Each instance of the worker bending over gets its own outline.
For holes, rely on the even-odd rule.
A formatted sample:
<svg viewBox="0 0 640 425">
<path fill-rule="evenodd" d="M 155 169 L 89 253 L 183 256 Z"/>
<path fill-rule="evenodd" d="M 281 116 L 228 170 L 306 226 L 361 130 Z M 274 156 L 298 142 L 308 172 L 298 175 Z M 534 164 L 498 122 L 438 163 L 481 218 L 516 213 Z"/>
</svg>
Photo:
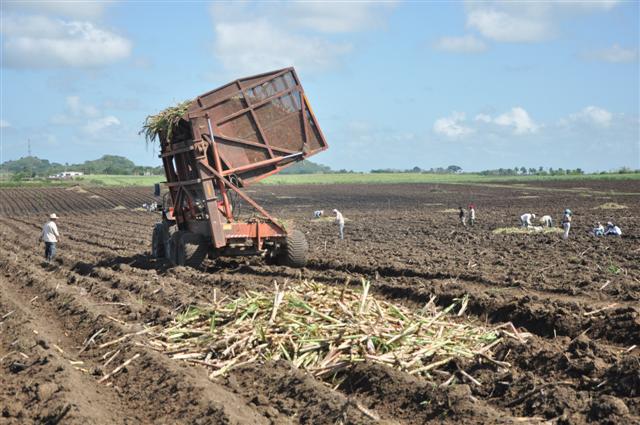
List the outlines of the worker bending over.
<svg viewBox="0 0 640 425">
<path fill-rule="evenodd" d="M 545 227 L 553 227 L 553 220 L 551 216 L 549 215 L 545 215 L 540 218 L 540 224 Z"/>
<path fill-rule="evenodd" d="M 594 236 L 604 236 L 605 232 L 605 227 L 599 222 L 598 221 L 595 227 L 594 227 L 592 233 L 593 231 Z"/>
<path fill-rule="evenodd" d="M 608 222 L 604 232 L 605 237 L 606 236 L 621 236 L 622 232 L 619 226 L 615 225 L 611 222 Z"/>
<path fill-rule="evenodd" d="M 39 238 L 39 241 L 44 241 L 45 245 L 45 250 L 44 254 L 47 262 L 51 262 L 55 255 L 56 249 L 56 244 L 60 235 L 57 228 L 56 221 L 58 217 L 54 212 L 49 217 L 49 221 L 47 221 L 43 227 L 42 232 Z"/>
<path fill-rule="evenodd" d="M 520 216 L 521 226 L 526 228 L 532 226 L 532 224 L 531 220 L 536 218 L 535 214 L 531 213 L 526 213 Z"/>
<path fill-rule="evenodd" d="M 340 240 L 344 239 L 344 227 L 345 221 L 343 216 L 341 212 L 339 212 L 336 208 L 332 211 L 336 214 L 335 218 L 335 222 L 339 227 Z"/>
</svg>

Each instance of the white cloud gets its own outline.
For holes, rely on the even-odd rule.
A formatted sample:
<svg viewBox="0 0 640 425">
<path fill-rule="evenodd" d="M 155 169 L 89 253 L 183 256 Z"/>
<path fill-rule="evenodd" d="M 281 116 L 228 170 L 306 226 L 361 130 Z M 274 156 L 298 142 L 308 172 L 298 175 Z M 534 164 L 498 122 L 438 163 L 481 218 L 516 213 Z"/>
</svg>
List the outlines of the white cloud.
<svg viewBox="0 0 640 425">
<path fill-rule="evenodd" d="M 585 123 L 594 125 L 605 128 L 611 125 L 613 114 L 605 109 L 594 106 L 587 106 L 580 111 L 569 115 L 569 121 Z M 560 122 L 566 124 L 566 119 Z"/>
<path fill-rule="evenodd" d="M 493 123 L 501 126 L 512 127 L 515 134 L 519 135 L 529 133 L 535 133 L 538 129 L 538 125 L 532 120 L 527 111 L 520 107 L 514 107 L 509 111 L 502 114 L 493 119 Z"/>
<path fill-rule="evenodd" d="M 475 116 L 474 121 L 485 124 L 491 124 L 512 129 L 514 134 L 520 135 L 537 132 L 540 126 L 534 122 L 526 110 L 521 107 L 514 107 L 508 111 L 501 114 L 494 118 L 487 114 L 481 113 Z"/>
<path fill-rule="evenodd" d="M 7 2 L 3 3 L 3 7 L 8 11 L 21 11 L 82 19 L 96 18 L 102 16 L 106 7 L 113 3 L 107 0 L 93 1 L 54 1 L 50 0 L 44 1 L 40 0 L 36 1 L 20 0 L 22 1 Z"/>
<path fill-rule="evenodd" d="M 353 45 L 344 38 L 343 34 L 369 30 L 384 26 L 389 11 L 395 6 L 395 2 L 384 3 L 368 2 L 346 2 L 332 3 L 310 2 L 288 2 L 274 3 L 248 2 L 228 3 L 216 2 L 211 7 L 215 35 L 214 53 L 228 71 L 241 74 L 262 72 L 266 69 L 293 65 L 308 72 L 327 70 L 338 66 L 346 55 L 353 51 Z"/>
<path fill-rule="evenodd" d="M 128 57 L 131 52 L 132 46 L 129 40 L 110 31 L 99 28 L 88 22 L 59 20 L 41 16 L 6 16 L 2 18 L 3 48 L 4 65 L 11 67 L 24 68 L 85 67 L 95 67 L 107 65 Z"/>
<path fill-rule="evenodd" d="M 68 96 L 65 100 L 66 105 L 64 113 L 55 115 L 51 118 L 51 122 L 56 125 L 79 127 L 85 135 L 95 138 L 111 127 L 119 126 L 121 123 L 119 119 L 112 115 L 107 115 L 96 106 L 84 103 L 79 96 Z"/>
<path fill-rule="evenodd" d="M 100 114 L 98 110 L 95 106 L 91 105 L 87 105 L 82 103 L 79 96 L 70 96 L 66 98 L 66 101 L 68 108 L 73 115 L 76 116 L 97 117 Z"/>
<path fill-rule="evenodd" d="M 636 62 L 640 56 L 637 48 L 624 48 L 616 44 L 615 44 L 610 47 L 587 52 L 583 55 L 586 59 L 614 63 L 627 63 Z"/>
<path fill-rule="evenodd" d="M 222 23 L 215 25 L 216 38 L 215 45 L 215 53 L 222 62 L 226 69 L 235 71 L 241 74 L 262 72 L 266 69 L 270 69 L 294 65 L 299 69 L 316 71 L 328 69 L 335 65 L 341 56 L 351 51 L 351 45 L 343 43 L 332 43 L 320 38 L 287 33 L 265 20 L 231 23 Z"/>
<path fill-rule="evenodd" d="M 293 2 L 286 3 L 282 13 L 288 16 L 291 24 L 316 31 L 328 33 L 341 33 L 361 31 L 383 27 L 386 20 L 386 16 L 395 6 L 395 2 Z"/>
<path fill-rule="evenodd" d="M 114 116 L 110 115 L 103 117 L 99 118 L 90 120 L 82 128 L 84 132 L 93 137 L 97 136 L 109 127 L 121 125 L 119 119 Z"/>
<path fill-rule="evenodd" d="M 454 111 L 450 116 L 437 119 L 434 124 L 433 129 L 435 133 L 440 134 L 452 139 L 456 139 L 461 138 L 473 133 L 475 130 L 464 125 L 465 119 L 465 114 L 463 113 Z"/>
<path fill-rule="evenodd" d="M 66 107 L 64 113 L 54 115 L 51 119 L 52 124 L 63 125 L 76 124 L 81 121 L 86 119 L 99 117 L 101 114 L 100 110 L 96 107 L 82 102 L 79 96 L 69 96 L 65 98 Z"/>
<path fill-rule="evenodd" d="M 11 127 L 11 126 L 10 122 L 4 119 L 0 119 L 0 128 L 7 128 Z"/>
<path fill-rule="evenodd" d="M 495 0 L 487 1 L 466 1 L 467 27 L 476 30 L 483 36 L 494 41 L 516 43 L 545 41 L 554 37 L 558 32 L 557 27 L 562 20 L 572 18 L 578 15 L 610 10 L 620 2 L 613 0 L 595 1 L 547 2 L 515 2 Z"/>
<path fill-rule="evenodd" d="M 490 123 L 492 120 L 490 115 L 480 113 L 482 114 L 477 114 L 475 118 L 473 119 L 476 121 L 487 123 Z"/>
<path fill-rule="evenodd" d="M 433 47 L 437 50 L 460 53 L 479 53 L 485 51 L 487 48 L 486 44 L 481 40 L 471 35 L 465 35 L 467 36 L 455 37 L 442 37 L 433 44 Z"/>
<path fill-rule="evenodd" d="M 471 11 L 467 17 L 467 26 L 476 30 L 485 37 L 500 42 L 528 42 L 541 41 L 552 37 L 553 30 L 549 21 L 541 20 L 536 17 L 526 16 L 520 16 L 503 11 L 493 10 L 485 10 L 481 9 Z"/>
</svg>

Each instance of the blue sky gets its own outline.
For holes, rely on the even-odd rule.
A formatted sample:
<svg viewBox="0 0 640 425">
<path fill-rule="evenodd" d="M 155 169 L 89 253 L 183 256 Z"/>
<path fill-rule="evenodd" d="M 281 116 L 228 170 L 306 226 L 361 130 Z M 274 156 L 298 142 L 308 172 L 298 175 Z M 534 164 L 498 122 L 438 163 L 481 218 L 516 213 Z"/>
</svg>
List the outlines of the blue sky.
<svg viewBox="0 0 640 425">
<path fill-rule="evenodd" d="M 312 159 L 334 167 L 366 171 L 375 168 L 429 168 L 456 164 L 469 171 L 511 166 L 581 168 L 589 171 L 640 166 L 640 67 L 639 63 L 640 17 L 639 2 L 612 1 L 534 2 L 248 2 L 14 2 L 3 0 L 1 7 L 1 162 L 26 156 L 28 139 L 34 155 L 54 161 L 74 163 L 108 154 L 123 155 L 142 165 L 160 165 L 156 151 L 137 134 L 145 117 L 175 103 L 196 96 L 236 78 L 291 65 L 295 66 L 331 149 Z"/>
</svg>

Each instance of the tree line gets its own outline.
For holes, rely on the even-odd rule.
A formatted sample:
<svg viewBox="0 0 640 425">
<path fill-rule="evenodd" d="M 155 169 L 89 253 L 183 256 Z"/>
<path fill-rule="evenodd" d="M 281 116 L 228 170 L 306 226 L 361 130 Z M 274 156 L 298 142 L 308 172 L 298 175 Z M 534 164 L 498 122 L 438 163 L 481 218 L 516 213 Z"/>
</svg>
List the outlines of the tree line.
<svg viewBox="0 0 640 425">
<path fill-rule="evenodd" d="M 77 164 L 63 164 L 32 156 L 23 157 L 17 160 L 11 160 L 0 164 L 0 168 L 2 172 L 12 174 L 14 178 L 28 178 L 45 177 L 67 171 L 75 171 L 87 174 L 130 175 L 162 175 L 164 172 L 162 166 L 157 167 L 143 166 L 137 165 L 132 161 L 124 157 L 115 155 L 105 155 L 100 158 L 95 160 L 90 160 Z"/>
<path fill-rule="evenodd" d="M 487 176 L 548 176 L 571 175 L 582 175 L 586 173 L 580 168 L 570 169 L 572 168 L 555 168 L 551 167 L 545 168 L 541 166 L 537 168 L 517 167 L 507 168 L 490 169 L 472 173 Z M 459 166 L 455 165 L 426 169 L 416 166 L 412 168 L 404 169 L 385 168 L 383 169 L 372 169 L 370 173 L 412 173 L 435 174 L 455 174 L 462 173 L 463 169 Z M 628 167 L 622 167 L 616 170 L 599 172 L 599 174 L 615 174 L 640 173 L 640 170 L 635 170 Z"/>
</svg>

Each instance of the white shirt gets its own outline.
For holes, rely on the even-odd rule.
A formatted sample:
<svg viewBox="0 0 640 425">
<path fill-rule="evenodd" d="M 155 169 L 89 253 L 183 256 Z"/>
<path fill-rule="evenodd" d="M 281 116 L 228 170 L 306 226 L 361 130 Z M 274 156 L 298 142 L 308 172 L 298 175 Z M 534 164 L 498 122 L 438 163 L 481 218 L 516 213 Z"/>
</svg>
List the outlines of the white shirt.
<svg viewBox="0 0 640 425">
<path fill-rule="evenodd" d="M 528 213 L 525 213 L 520 217 L 522 222 L 524 222 L 528 224 L 532 224 L 531 223 L 532 214 Z"/>
<path fill-rule="evenodd" d="M 621 229 L 617 226 L 610 227 L 608 226 L 605 233 L 607 235 L 614 235 L 621 236 L 622 234 L 622 233 Z"/>
<path fill-rule="evenodd" d="M 470 217 L 471 219 L 475 219 L 476 215 L 475 213 L 475 209 L 473 208 L 471 208 L 470 211 Z"/>
<path fill-rule="evenodd" d="M 43 227 L 42 234 L 42 238 L 44 242 L 57 242 L 57 237 L 60 237 L 57 227 L 56 222 L 52 221 L 47 222 Z"/>
<path fill-rule="evenodd" d="M 552 221 L 552 217 L 548 215 L 544 215 L 540 220 L 541 223 L 546 224 L 551 223 Z"/>
<path fill-rule="evenodd" d="M 343 214 L 338 211 L 336 211 L 336 215 L 335 222 L 339 224 L 344 225 L 345 220 L 344 219 Z"/>
</svg>

